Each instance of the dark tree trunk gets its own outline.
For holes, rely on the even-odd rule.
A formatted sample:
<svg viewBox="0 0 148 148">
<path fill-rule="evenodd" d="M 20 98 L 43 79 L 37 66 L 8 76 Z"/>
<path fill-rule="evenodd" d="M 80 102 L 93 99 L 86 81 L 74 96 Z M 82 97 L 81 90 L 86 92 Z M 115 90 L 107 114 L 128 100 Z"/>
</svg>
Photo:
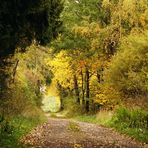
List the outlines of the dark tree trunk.
<svg viewBox="0 0 148 148">
<path fill-rule="evenodd" d="M 13 70 L 13 76 L 12 74 L 13 79 L 12 77 L 12 83 L 14 83 L 15 79 L 16 72 L 19 62 L 18 58 L 15 65 L 15 66 Z"/>
<path fill-rule="evenodd" d="M 64 108 L 63 97 L 64 99 L 63 92 L 64 94 L 63 89 L 59 82 L 57 82 L 57 87 L 60 93 L 60 96 L 61 106 L 60 110 L 62 111 Z"/>
<path fill-rule="evenodd" d="M 97 75 L 98 83 L 101 83 L 101 76 L 99 72 L 100 71 L 97 71 Z"/>
<path fill-rule="evenodd" d="M 76 75 L 74 73 L 73 81 L 74 79 L 74 87 L 76 99 L 76 101 L 79 105 L 80 104 L 80 100 L 79 91 L 77 79 Z"/>
<path fill-rule="evenodd" d="M 7 91 L 8 88 L 11 80 L 11 74 L 12 76 L 11 70 L 12 64 L 13 66 L 13 61 L 12 57 L 0 57 L 0 99 L 3 99 L 6 91 Z"/>
<path fill-rule="evenodd" d="M 86 108 L 85 106 L 86 112 L 89 112 L 89 108 L 90 100 L 89 101 L 90 96 L 90 92 L 89 79 L 90 77 L 88 67 L 86 67 Z"/>
<path fill-rule="evenodd" d="M 101 76 L 101 82 L 103 82 L 104 81 L 103 76 L 104 68 L 102 66 L 101 73 L 102 73 Z"/>
<path fill-rule="evenodd" d="M 84 77 L 82 69 L 81 72 L 81 78 L 82 82 L 80 83 L 82 83 L 81 87 L 82 91 L 82 105 L 85 105 L 85 97 L 84 99 L 85 95 L 84 97 L 85 92 L 84 85 Z"/>
</svg>

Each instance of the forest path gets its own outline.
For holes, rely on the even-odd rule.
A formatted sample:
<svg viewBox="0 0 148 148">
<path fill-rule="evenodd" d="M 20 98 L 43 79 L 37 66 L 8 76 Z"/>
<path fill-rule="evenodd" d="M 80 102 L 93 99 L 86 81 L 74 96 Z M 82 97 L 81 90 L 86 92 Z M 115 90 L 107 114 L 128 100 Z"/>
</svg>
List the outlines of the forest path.
<svg viewBox="0 0 148 148">
<path fill-rule="evenodd" d="M 116 132 L 111 129 L 94 124 L 87 123 L 83 122 L 74 121 L 69 119 L 61 119 L 49 118 L 47 122 L 37 127 L 22 139 L 23 143 L 31 145 L 30 147 L 35 148 L 142 148 L 143 146 L 139 143 L 127 137 Z"/>
</svg>

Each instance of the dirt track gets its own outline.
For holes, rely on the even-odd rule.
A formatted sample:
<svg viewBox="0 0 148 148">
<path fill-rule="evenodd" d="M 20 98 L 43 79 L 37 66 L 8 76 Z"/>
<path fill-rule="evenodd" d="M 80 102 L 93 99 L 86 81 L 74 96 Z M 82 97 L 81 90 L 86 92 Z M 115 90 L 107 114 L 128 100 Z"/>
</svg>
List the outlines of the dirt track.
<svg viewBox="0 0 148 148">
<path fill-rule="evenodd" d="M 43 125 L 39 126 L 36 128 L 30 133 L 22 139 L 23 142 L 27 144 L 33 145 L 32 148 L 139 148 L 143 147 L 141 144 L 127 137 L 116 132 L 111 129 L 100 126 L 93 124 L 81 122 L 74 121 L 66 119 L 57 119 L 49 118 L 48 122 L 44 123 Z"/>
</svg>

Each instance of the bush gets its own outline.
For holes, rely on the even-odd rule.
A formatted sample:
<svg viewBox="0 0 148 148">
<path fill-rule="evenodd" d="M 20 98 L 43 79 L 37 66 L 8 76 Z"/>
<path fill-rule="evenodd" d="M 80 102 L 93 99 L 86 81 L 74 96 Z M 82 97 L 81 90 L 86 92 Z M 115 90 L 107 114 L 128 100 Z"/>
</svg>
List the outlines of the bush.
<svg viewBox="0 0 148 148">
<path fill-rule="evenodd" d="M 109 110 L 111 110 L 120 103 L 120 93 L 115 89 L 111 86 L 107 84 L 102 84 L 98 87 L 98 91 L 95 99 L 95 103 L 99 103 L 102 107 L 103 108 Z"/>
<path fill-rule="evenodd" d="M 44 121 L 42 117 L 42 120 L 37 117 L 35 118 L 28 118 L 21 116 L 17 116 L 17 117 L 9 119 L 9 121 L 5 120 L 4 119 L 1 123 L 0 121 L 0 147 L 3 148 L 14 148 L 27 147 L 23 145 L 22 145 L 20 141 L 21 137 L 27 134 L 31 129 Z"/>
<path fill-rule="evenodd" d="M 71 96 L 72 97 L 67 97 L 63 99 L 63 104 L 64 110 L 66 113 L 66 117 L 73 117 L 78 115 L 82 113 L 82 109 L 81 106 L 76 103 L 75 98 Z"/>
<path fill-rule="evenodd" d="M 5 134 L 11 134 L 13 132 L 13 128 L 14 128 L 7 119 L 4 118 L 3 115 L 0 115 L 0 135 Z"/>
<path fill-rule="evenodd" d="M 116 112 L 114 116 L 113 117 L 113 124 L 122 124 L 126 126 L 126 127 L 133 128 L 139 128 L 148 130 L 148 112 L 140 109 L 135 109 L 131 110 L 124 108 L 119 108 Z"/>
<path fill-rule="evenodd" d="M 116 129 L 122 133 L 128 134 L 130 136 L 135 138 L 140 141 L 145 142 L 147 142 L 148 140 L 148 112 L 144 110 L 140 109 L 133 109 L 119 108 L 115 113 L 111 121 L 110 120 L 109 126 L 116 128 Z"/>
</svg>

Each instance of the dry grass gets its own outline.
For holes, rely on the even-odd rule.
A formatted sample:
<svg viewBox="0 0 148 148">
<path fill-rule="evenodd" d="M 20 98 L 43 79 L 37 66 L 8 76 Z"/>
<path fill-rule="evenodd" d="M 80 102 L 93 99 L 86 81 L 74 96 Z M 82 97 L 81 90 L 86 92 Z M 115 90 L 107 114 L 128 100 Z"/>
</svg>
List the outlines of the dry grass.
<svg viewBox="0 0 148 148">
<path fill-rule="evenodd" d="M 96 114 L 96 119 L 100 122 L 98 123 L 105 124 L 111 120 L 113 115 L 113 111 L 102 110 L 100 111 Z"/>
</svg>

